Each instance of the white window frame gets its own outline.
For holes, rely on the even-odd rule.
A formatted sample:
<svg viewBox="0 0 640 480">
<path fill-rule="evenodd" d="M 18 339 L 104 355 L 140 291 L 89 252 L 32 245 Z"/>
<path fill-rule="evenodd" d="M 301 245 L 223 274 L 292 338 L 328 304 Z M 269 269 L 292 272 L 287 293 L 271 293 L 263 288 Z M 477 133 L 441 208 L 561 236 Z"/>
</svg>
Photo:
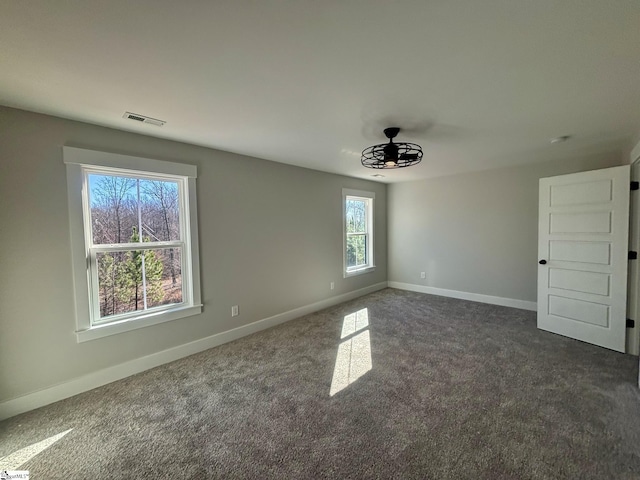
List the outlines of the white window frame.
<svg viewBox="0 0 640 480">
<path fill-rule="evenodd" d="M 79 343 L 202 313 L 200 283 L 196 190 L 197 167 L 189 165 L 64 146 L 63 159 L 66 164 L 72 261 L 76 314 L 76 335 Z M 96 250 L 101 250 L 92 245 L 91 229 L 87 227 L 91 221 L 88 188 L 88 177 L 90 173 L 119 175 L 132 177 L 165 179 L 177 182 L 180 199 L 181 242 L 153 242 L 143 245 L 136 245 L 136 249 L 171 248 L 179 243 L 182 250 L 182 271 L 183 303 L 156 307 L 147 310 L 115 315 L 107 321 L 100 319 L 97 301 L 97 283 Z M 123 244 L 116 247 L 126 249 L 132 245 Z"/>
<path fill-rule="evenodd" d="M 375 193 L 371 192 L 344 188 L 342 191 L 342 213 L 343 235 L 343 274 L 344 278 L 371 272 L 375 271 L 374 252 L 374 211 Z M 367 216 L 366 220 L 367 228 L 367 264 L 356 267 L 347 267 L 347 240 L 346 211 L 346 202 L 349 197 L 358 200 L 365 200 L 367 203 Z"/>
</svg>

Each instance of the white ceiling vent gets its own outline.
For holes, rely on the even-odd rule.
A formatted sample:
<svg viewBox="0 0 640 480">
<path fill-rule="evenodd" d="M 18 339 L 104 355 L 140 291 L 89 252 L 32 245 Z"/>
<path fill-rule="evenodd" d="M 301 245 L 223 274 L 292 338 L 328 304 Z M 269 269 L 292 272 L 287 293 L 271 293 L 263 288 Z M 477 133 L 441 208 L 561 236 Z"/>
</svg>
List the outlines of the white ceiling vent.
<svg viewBox="0 0 640 480">
<path fill-rule="evenodd" d="M 126 113 L 122 117 L 128 119 L 142 123 L 149 124 L 157 126 L 162 126 L 167 122 L 162 120 L 161 120 L 134 113 L 128 112 L 124 112 Z"/>
</svg>

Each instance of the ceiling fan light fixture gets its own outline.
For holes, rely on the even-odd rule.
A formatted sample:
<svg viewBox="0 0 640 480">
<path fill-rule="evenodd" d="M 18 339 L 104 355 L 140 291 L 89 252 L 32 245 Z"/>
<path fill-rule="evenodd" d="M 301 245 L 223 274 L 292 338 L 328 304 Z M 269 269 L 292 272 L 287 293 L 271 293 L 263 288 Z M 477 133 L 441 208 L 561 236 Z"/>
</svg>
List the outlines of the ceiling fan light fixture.
<svg viewBox="0 0 640 480">
<path fill-rule="evenodd" d="M 421 146 L 413 143 L 401 142 L 394 143 L 393 139 L 399 132 L 401 128 L 395 127 L 391 127 L 384 130 L 385 136 L 389 139 L 389 143 L 374 145 L 363 150 L 361 160 L 362 165 L 368 168 L 381 169 L 402 168 L 418 164 L 421 161 L 423 154 Z"/>
</svg>

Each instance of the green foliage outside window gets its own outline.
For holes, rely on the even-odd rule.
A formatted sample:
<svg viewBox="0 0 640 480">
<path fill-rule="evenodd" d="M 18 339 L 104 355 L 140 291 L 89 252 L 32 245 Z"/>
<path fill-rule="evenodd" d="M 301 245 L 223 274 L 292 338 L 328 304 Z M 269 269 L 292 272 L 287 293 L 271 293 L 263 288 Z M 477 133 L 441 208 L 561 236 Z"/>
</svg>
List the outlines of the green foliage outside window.
<svg viewBox="0 0 640 480">
<path fill-rule="evenodd" d="M 146 279 L 146 293 L 148 307 L 161 302 L 165 295 L 162 285 L 163 272 L 164 270 L 163 263 L 154 250 L 134 250 L 125 252 L 103 253 L 98 255 L 98 280 L 100 287 L 100 310 L 101 317 L 144 309 L 144 296 L 143 292 Z M 137 229 L 133 227 L 133 232 L 130 238 L 130 243 L 136 243 L 140 241 Z M 149 237 L 144 237 L 143 242 L 149 242 Z"/>
</svg>

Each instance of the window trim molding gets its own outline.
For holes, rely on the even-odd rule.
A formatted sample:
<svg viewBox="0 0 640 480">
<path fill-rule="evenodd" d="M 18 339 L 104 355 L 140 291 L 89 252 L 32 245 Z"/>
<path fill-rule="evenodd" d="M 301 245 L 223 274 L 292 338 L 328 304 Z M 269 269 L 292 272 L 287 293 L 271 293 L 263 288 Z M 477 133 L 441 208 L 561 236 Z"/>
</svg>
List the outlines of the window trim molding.
<svg viewBox="0 0 640 480">
<path fill-rule="evenodd" d="M 343 278 L 346 278 L 376 271 L 375 256 L 374 252 L 375 242 L 374 238 L 375 234 L 374 216 L 375 210 L 375 192 L 366 191 L 346 188 L 342 188 L 342 211 L 343 245 L 342 249 L 343 255 Z M 368 217 L 369 222 L 368 243 L 368 249 L 370 257 L 367 265 L 351 270 L 347 270 L 347 257 L 346 253 L 347 249 L 346 214 L 346 201 L 347 197 L 358 197 L 369 200 Z"/>
<path fill-rule="evenodd" d="M 200 283 L 196 189 L 197 166 L 145 158 L 63 146 L 63 158 L 67 168 L 67 183 L 71 250 L 77 341 L 82 342 L 137 329 L 201 313 L 202 309 Z M 85 168 L 94 169 L 119 169 L 123 174 L 144 175 L 174 176 L 185 183 L 186 191 L 181 209 L 188 224 L 184 228 L 184 244 L 190 247 L 189 278 L 191 294 L 190 303 L 181 305 L 177 307 L 146 312 L 134 317 L 108 323 L 91 325 L 90 303 L 91 270 L 88 265 L 89 257 L 89 247 L 84 225 L 85 211 L 86 179 Z"/>
</svg>

